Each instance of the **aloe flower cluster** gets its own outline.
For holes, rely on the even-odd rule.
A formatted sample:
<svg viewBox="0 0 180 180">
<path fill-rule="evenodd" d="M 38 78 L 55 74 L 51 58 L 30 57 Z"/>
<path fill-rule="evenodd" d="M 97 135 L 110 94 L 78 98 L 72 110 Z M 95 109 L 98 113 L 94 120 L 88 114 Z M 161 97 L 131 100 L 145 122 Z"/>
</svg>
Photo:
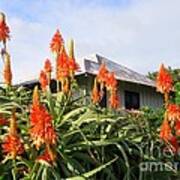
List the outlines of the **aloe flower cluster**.
<svg viewBox="0 0 180 180">
<path fill-rule="evenodd" d="M 18 155 L 22 155 L 24 152 L 24 147 L 22 141 L 22 140 L 19 136 L 17 132 L 17 124 L 16 120 L 17 122 L 16 116 L 14 111 L 13 110 L 12 115 L 10 119 L 10 126 L 8 134 L 5 136 L 3 141 L 2 148 L 4 153 L 10 156 L 10 158 L 15 159 Z"/>
<path fill-rule="evenodd" d="M 39 75 L 39 81 L 40 87 L 36 85 L 32 91 L 24 87 L 16 87 L 12 85 L 12 76 L 10 54 L 8 51 L 7 43 L 10 37 L 5 15 L 0 12 L 0 43 L 2 43 L 2 48 L 1 53 L 3 61 L 3 81 L 5 86 L 0 89 L 1 94 L 0 115 L 0 143 L 1 147 L 0 156 L 0 175 L 1 179 L 61 179 L 83 179 L 106 179 L 120 179 L 136 177 L 137 173 L 137 162 L 143 162 L 142 151 L 147 159 L 149 154 L 143 152 L 149 141 L 155 141 L 159 143 L 159 137 L 164 141 L 167 149 L 177 153 L 179 149 L 179 144 L 178 139 L 180 135 L 180 106 L 172 101 L 170 94 L 174 91 L 173 84 L 173 78 L 167 69 L 161 65 L 156 81 L 157 91 L 164 95 L 165 107 L 164 119 L 160 129 L 160 134 L 155 133 L 158 137 L 154 138 L 149 130 L 151 128 L 143 112 L 134 115 L 125 111 L 113 111 L 120 107 L 120 103 L 118 93 L 118 82 L 114 72 L 110 72 L 104 63 L 100 65 L 98 73 L 94 80 L 94 85 L 90 96 L 93 106 L 83 105 L 81 99 L 75 100 L 72 97 L 74 91 L 75 75 L 79 68 L 74 56 L 74 43 L 72 39 L 69 43 L 68 54 L 65 47 L 65 42 L 59 30 L 57 30 L 52 39 L 50 45 L 50 49 L 53 55 L 55 62 L 47 58 Z M 108 100 L 111 111 L 98 107 L 105 94 L 106 89 L 109 98 Z M 57 92 L 51 93 L 52 72 L 56 74 L 54 79 L 57 84 Z M 142 179 L 141 172 L 137 179 Z M 136 172 L 131 176 L 132 171 Z M 52 64 L 55 64 L 53 68 Z"/>
<path fill-rule="evenodd" d="M 168 144 L 166 145 L 170 144 L 170 146 L 167 146 L 174 152 L 178 152 L 179 148 L 177 137 L 180 135 L 180 107 L 178 104 L 174 104 L 170 102 L 170 98 L 169 97 L 170 93 L 173 89 L 173 79 L 171 75 L 167 69 L 165 68 L 163 64 L 160 67 L 160 69 L 157 76 L 156 83 L 157 91 L 162 92 L 160 93 L 164 94 L 165 110 L 164 118 L 163 122 L 161 126 L 160 133 L 160 138 L 166 142 Z"/>
<path fill-rule="evenodd" d="M 45 144 L 45 150 L 44 154 L 37 158 L 38 161 L 41 160 L 40 162 L 44 162 L 43 161 L 52 165 L 55 159 L 55 154 L 54 154 L 52 149 L 51 146 L 56 145 L 57 136 L 54 128 L 52 124 L 52 117 L 47 110 L 45 106 L 44 106 L 40 103 L 39 96 L 38 88 L 37 85 L 34 89 L 33 96 L 33 103 L 31 108 L 30 117 L 30 123 L 31 127 L 29 131 L 30 132 L 30 136 L 34 145 L 38 151 L 40 147 Z"/>
<path fill-rule="evenodd" d="M 9 35 L 10 31 L 9 28 L 6 23 L 6 19 L 5 14 L 1 12 L 0 15 L 0 43 L 2 41 L 5 46 L 7 40 L 11 37 Z"/>
<path fill-rule="evenodd" d="M 53 37 L 51 42 L 50 44 L 50 48 L 52 52 L 55 56 L 56 64 L 56 73 L 57 87 L 59 88 L 59 86 L 60 84 L 61 89 L 57 89 L 65 93 L 68 93 L 71 88 L 71 83 L 74 78 L 74 75 L 75 73 L 78 69 L 79 68 L 77 63 L 75 62 L 74 51 L 74 44 L 73 40 L 70 41 L 69 46 L 69 54 L 67 54 L 65 47 L 64 41 L 61 34 L 59 30 L 57 30 Z"/>
<path fill-rule="evenodd" d="M 100 66 L 97 76 L 94 81 L 94 86 L 92 90 L 91 97 L 92 101 L 94 104 L 98 104 L 102 99 L 104 95 L 104 88 L 106 88 L 110 95 L 109 101 L 110 107 L 116 109 L 118 108 L 120 104 L 119 102 L 119 98 L 117 93 L 118 83 L 115 77 L 115 76 L 114 72 L 109 72 L 104 63 Z"/>
<path fill-rule="evenodd" d="M 3 47 L 1 51 L 1 55 L 3 59 L 4 66 L 3 70 L 4 84 L 8 86 L 9 86 L 12 84 L 12 80 L 11 63 L 10 56 L 7 50 L 7 41 L 9 40 L 10 36 L 10 31 L 8 26 L 6 22 L 6 18 L 4 14 L 5 13 L 0 13 L 0 44 L 2 41 Z"/>
</svg>

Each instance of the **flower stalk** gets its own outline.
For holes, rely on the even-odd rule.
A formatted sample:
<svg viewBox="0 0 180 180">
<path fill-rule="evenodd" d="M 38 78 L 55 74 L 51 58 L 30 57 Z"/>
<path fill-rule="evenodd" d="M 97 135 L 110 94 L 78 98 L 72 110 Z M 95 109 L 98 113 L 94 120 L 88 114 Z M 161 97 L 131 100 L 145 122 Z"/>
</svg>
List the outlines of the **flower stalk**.
<svg viewBox="0 0 180 180">
<path fill-rule="evenodd" d="M 4 59 L 4 69 L 3 73 L 4 81 L 5 85 L 8 87 L 12 85 L 12 76 L 11 63 L 10 56 L 7 52 L 3 55 Z"/>
<path fill-rule="evenodd" d="M 173 86 L 173 79 L 171 75 L 167 69 L 165 68 L 163 64 L 161 64 L 159 71 L 157 75 L 156 81 L 156 85 L 157 91 L 163 94 L 164 96 L 164 104 L 165 108 L 164 119 L 160 129 L 160 138 L 166 143 L 168 148 L 172 150 L 175 153 L 177 153 L 179 148 L 176 136 L 178 135 L 179 129 L 178 125 L 180 116 L 180 108 L 179 106 L 174 104 L 170 104 L 169 95 L 172 90 Z M 175 129 L 175 134 L 174 132 Z M 170 147 L 169 145 L 170 143 Z"/>
</svg>

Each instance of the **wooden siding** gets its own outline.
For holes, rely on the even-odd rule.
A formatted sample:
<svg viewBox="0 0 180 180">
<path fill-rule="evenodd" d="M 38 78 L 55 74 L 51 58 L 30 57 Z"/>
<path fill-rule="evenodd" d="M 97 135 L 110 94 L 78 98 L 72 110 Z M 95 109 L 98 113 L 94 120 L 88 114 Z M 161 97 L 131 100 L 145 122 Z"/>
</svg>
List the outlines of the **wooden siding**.
<svg viewBox="0 0 180 180">
<path fill-rule="evenodd" d="M 157 108 L 162 106 L 163 104 L 163 98 L 161 94 L 156 92 L 156 89 L 152 87 L 142 85 L 138 84 L 121 81 L 119 81 L 118 90 L 120 98 L 121 105 L 124 109 L 125 107 L 125 91 L 131 91 L 139 93 L 140 97 L 140 107 L 148 106 L 153 108 Z M 93 85 L 94 77 L 91 75 L 87 74 L 86 76 L 80 76 L 78 80 L 80 87 L 82 87 L 83 90 L 84 88 L 85 93 L 90 95 Z M 89 99 L 86 99 L 87 102 L 89 102 Z"/>
<path fill-rule="evenodd" d="M 130 91 L 139 93 L 140 97 L 140 107 L 148 106 L 153 108 L 160 107 L 163 105 L 163 98 L 161 94 L 156 92 L 156 89 L 151 87 L 141 85 L 132 83 L 119 81 L 119 86 L 118 86 L 120 98 L 121 103 L 122 107 L 125 107 L 125 96 L 124 98 L 125 91 Z"/>
<path fill-rule="evenodd" d="M 160 107 L 163 105 L 163 98 L 161 94 L 156 92 L 156 90 L 154 87 L 141 85 L 139 84 L 122 81 L 117 81 L 119 82 L 118 89 L 120 100 L 121 105 L 124 109 L 125 105 L 125 91 L 131 91 L 139 93 L 140 97 L 140 107 L 148 106 L 153 108 Z M 90 97 L 91 91 L 93 87 L 94 79 L 95 76 L 92 75 L 87 73 L 88 74 L 84 74 L 76 76 L 76 79 L 78 84 L 80 88 L 80 90 L 74 92 L 74 98 L 80 97 L 83 95 L 89 95 L 89 97 L 84 98 L 82 101 L 83 105 L 84 103 L 86 104 L 90 103 Z M 53 80 L 51 83 L 51 88 L 55 93 L 56 89 L 56 82 Z M 25 86 L 32 89 L 36 84 L 40 85 L 36 82 L 35 82 L 25 85 L 23 86 Z M 107 100 L 108 102 L 108 97 Z"/>
</svg>

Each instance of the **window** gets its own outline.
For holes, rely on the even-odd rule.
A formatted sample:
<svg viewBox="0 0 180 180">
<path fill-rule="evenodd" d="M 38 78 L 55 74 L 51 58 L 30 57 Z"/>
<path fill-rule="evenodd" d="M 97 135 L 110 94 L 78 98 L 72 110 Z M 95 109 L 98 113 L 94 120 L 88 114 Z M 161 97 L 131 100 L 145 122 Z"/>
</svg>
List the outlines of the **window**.
<svg viewBox="0 0 180 180">
<path fill-rule="evenodd" d="M 128 109 L 139 109 L 140 105 L 140 98 L 139 93 L 130 91 L 125 91 L 125 108 Z"/>
</svg>

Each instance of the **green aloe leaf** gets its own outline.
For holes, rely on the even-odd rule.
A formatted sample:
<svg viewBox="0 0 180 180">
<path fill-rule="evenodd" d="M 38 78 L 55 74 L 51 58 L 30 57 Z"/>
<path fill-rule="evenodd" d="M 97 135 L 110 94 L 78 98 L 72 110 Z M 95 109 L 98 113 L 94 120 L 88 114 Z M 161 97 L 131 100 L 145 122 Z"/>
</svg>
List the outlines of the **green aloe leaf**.
<svg viewBox="0 0 180 180">
<path fill-rule="evenodd" d="M 86 178 L 90 178 L 91 177 L 102 170 L 106 168 L 113 163 L 119 158 L 117 157 L 115 157 L 115 158 L 108 162 L 90 171 L 81 175 L 82 176 L 77 176 L 68 178 L 65 180 L 85 180 Z"/>
</svg>

